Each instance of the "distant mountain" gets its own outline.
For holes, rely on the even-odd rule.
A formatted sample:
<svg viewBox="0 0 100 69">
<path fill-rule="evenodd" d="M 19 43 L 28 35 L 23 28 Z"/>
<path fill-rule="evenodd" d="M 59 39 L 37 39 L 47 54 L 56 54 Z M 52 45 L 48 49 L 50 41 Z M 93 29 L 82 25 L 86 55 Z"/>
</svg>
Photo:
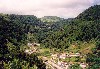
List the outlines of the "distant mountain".
<svg viewBox="0 0 100 69">
<path fill-rule="evenodd" d="M 69 18 L 65 20 L 70 21 L 74 20 L 74 18 L 73 18 Z"/>
<path fill-rule="evenodd" d="M 65 19 L 63 18 L 62 18 L 55 16 L 45 16 L 41 18 L 41 21 L 46 22 L 57 22 Z"/>
<path fill-rule="evenodd" d="M 100 5 L 94 5 L 96 6 L 92 6 L 80 14 L 76 17 L 78 19 L 90 21 L 92 20 L 92 21 L 96 20 L 100 20 Z"/>
</svg>

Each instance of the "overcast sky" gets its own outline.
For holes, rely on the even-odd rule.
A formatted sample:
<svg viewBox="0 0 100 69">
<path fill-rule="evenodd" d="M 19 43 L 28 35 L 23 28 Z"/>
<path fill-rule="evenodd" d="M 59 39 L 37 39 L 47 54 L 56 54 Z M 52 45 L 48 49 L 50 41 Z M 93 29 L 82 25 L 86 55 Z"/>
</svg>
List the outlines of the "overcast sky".
<svg viewBox="0 0 100 69">
<path fill-rule="evenodd" d="M 75 17 L 80 13 L 89 7 L 97 4 L 100 5 L 100 0 L 0 0 L 0 13 L 14 14 L 29 15 L 34 15 L 38 17 L 49 16 L 57 16 L 67 18 Z"/>
</svg>

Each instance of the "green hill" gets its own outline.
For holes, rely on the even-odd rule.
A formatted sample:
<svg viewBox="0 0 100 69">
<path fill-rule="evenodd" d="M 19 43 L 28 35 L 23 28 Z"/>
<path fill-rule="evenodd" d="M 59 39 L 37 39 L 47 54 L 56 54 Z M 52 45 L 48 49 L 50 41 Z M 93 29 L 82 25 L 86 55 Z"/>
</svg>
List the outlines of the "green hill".
<svg viewBox="0 0 100 69">
<path fill-rule="evenodd" d="M 88 10 L 90 10 L 94 9 L 98 7 L 99 9 L 99 6 L 93 6 L 91 9 L 91 7 L 85 11 L 82 13 L 78 15 L 80 16 L 78 16 L 76 20 L 76 18 L 71 21 L 66 23 L 66 24 L 63 25 L 62 29 L 56 30 L 58 31 L 51 33 L 53 34 L 47 35 L 49 36 L 45 38 L 47 39 L 41 40 L 43 43 L 47 43 L 44 45 L 47 47 L 51 47 L 62 48 L 60 49 L 64 48 L 65 49 L 66 48 L 72 43 L 76 41 L 84 41 L 82 42 L 86 41 L 87 42 L 93 39 L 98 40 L 100 37 L 100 21 L 96 18 L 94 17 L 93 13 L 91 13 L 93 11 L 90 11 L 90 12 L 90 14 L 93 19 L 87 20 L 82 21 L 84 20 L 82 19 L 88 19 L 91 18 L 87 16 L 86 18 L 85 17 L 85 15 L 89 13 L 89 12 Z M 100 12 L 100 11 L 96 10 L 93 10 L 97 13 L 95 14 L 99 14 Z M 98 20 L 94 20 L 94 18 L 96 19 Z M 62 24 L 64 23 L 62 22 L 61 22 Z M 82 14 L 83 16 L 81 16 Z"/>
<path fill-rule="evenodd" d="M 90 21 L 93 20 L 100 20 L 100 5 L 94 5 L 96 6 L 91 6 L 91 7 L 87 9 L 76 17 L 78 19 Z"/>
<path fill-rule="evenodd" d="M 57 22 L 61 20 L 64 20 L 64 18 L 62 18 L 55 16 L 45 16 L 41 18 L 41 21 L 46 22 Z"/>
</svg>

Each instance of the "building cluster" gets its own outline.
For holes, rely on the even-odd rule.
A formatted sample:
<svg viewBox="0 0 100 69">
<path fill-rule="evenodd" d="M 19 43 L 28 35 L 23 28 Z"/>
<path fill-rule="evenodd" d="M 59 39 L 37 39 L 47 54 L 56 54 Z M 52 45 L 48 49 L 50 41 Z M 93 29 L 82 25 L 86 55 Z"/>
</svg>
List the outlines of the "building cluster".
<svg viewBox="0 0 100 69">
<path fill-rule="evenodd" d="M 62 53 L 60 54 L 53 54 L 51 55 L 53 59 L 59 58 L 60 59 L 64 59 L 70 57 L 76 57 L 80 56 L 80 53 Z"/>
<path fill-rule="evenodd" d="M 61 67 L 63 68 L 61 69 L 68 69 L 71 65 L 75 65 L 74 64 L 61 61 L 58 61 L 57 65 Z M 87 69 L 85 68 L 89 65 L 86 63 L 79 63 L 79 64 L 82 69 Z"/>
<path fill-rule="evenodd" d="M 64 59 L 72 57 L 78 57 L 79 56 L 80 57 L 81 56 L 80 53 L 63 53 L 59 54 L 53 54 L 51 55 L 52 59 L 52 60 L 55 64 L 55 61 L 53 60 L 58 59 L 57 63 L 56 64 L 61 67 L 63 68 L 61 69 L 68 69 L 69 66 L 70 68 L 70 66 L 75 64 L 72 63 L 63 61 L 59 61 L 59 59 Z M 79 61 L 78 65 L 79 64 L 81 68 L 85 69 L 88 65 L 85 63 L 80 63 Z"/>
<path fill-rule="evenodd" d="M 28 43 L 27 45 L 28 47 L 29 48 L 25 50 L 25 53 L 30 54 L 31 54 L 37 51 L 37 48 L 36 47 L 41 45 L 37 43 Z"/>
<path fill-rule="evenodd" d="M 58 61 L 57 65 L 64 69 L 69 69 L 67 68 L 71 65 L 67 63 L 68 62 Z"/>
</svg>

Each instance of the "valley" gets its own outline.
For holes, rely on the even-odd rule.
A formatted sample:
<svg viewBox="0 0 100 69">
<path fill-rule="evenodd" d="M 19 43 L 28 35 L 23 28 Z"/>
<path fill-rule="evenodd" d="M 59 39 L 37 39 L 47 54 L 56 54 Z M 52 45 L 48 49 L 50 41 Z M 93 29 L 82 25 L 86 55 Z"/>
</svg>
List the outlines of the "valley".
<svg viewBox="0 0 100 69">
<path fill-rule="evenodd" d="M 0 13 L 0 69 L 99 69 L 100 67 L 100 5 L 95 5 L 90 7 L 78 15 L 77 17 L 73 18 L 68 18 L 68 19 L 57 17 L 59 16 L 45 16 L 41 18 L 37 18 L 36 16 L 32 15 L 24 15 L 6 14 Z"/>
</svg>

